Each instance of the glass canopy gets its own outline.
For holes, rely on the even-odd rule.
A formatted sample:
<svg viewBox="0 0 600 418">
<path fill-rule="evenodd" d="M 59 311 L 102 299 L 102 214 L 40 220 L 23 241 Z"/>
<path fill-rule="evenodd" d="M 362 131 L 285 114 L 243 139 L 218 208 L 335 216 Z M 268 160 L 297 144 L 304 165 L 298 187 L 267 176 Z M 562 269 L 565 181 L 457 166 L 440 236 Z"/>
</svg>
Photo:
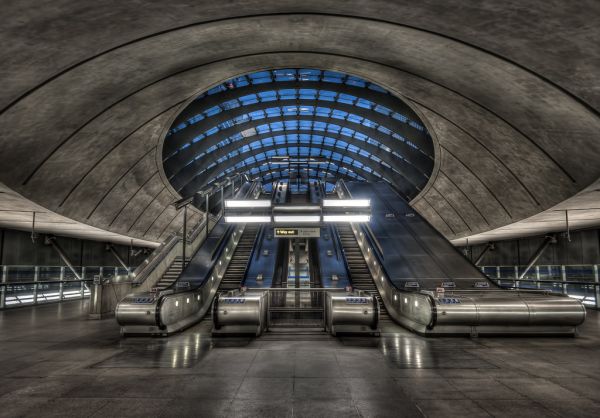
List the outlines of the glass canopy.
<svg viewBox="0 0 600 418">
<path fill-rule="evenodd" d="M 427 182 L 433 167 L 433 148 L 431 140 L 422 122 L 406 104 L 377 85 L 353 76 L 336 72 L 307 69 L 283 69 L 254 73 L 229 80 L 207 91 L 191 103 L 176 119 L 165 138 L 163 156 L 165 171 L 175 189 L 185 196 L 189 196 L 227 175 L 243 173 L 267 185 L 279 179 L 311 180 L 320 179 L 331 185 L 340 177 L 360 181 L 388 181 L 409 199 L 418 193 Z M 272 163 L 272 157 L 320 157 L 318 165 L 288 166 Z"/>
</svg>

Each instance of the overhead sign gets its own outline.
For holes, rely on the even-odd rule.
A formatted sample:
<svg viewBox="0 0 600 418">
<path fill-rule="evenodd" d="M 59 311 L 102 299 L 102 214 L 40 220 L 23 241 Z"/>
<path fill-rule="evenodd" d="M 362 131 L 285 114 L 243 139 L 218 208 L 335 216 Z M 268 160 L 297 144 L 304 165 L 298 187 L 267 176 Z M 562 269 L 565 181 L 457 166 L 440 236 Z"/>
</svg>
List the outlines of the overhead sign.
<svg viewBox="0 0 600 418">
<path fill-rule="evenodd" d="M 320 228 L 275 228 L 275 237 L 282 238 L 316 238 L 320 237 Z"/>
</svg>

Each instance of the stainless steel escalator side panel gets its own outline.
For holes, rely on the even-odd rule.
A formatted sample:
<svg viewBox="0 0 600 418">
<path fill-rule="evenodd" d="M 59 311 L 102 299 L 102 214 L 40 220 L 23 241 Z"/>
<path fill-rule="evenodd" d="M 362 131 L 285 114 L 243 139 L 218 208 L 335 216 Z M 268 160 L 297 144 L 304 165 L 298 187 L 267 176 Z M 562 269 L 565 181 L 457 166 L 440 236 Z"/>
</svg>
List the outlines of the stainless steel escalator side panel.
<svg viewBox="0 0 600 418">
<path fill-rule="evenodd" d="M 585 321 L 586 315 L 586 307 L 578 300 L 561 295 L 555 296 L 549 295 L 543 298 L 536 298 L 536 299 L 524 297 L 523 300 L 528 305 L 530 312 L 530 324 L 535 325 L 547 325 L 556 324 L 570 326 L 579 326 Z"/>
<path fill-rule="evenodd" d="M 266 314 L 267 308 L 266 303 L 266 291 L 262 292 L 253 292 L 231 291 L 224 294 L 220 294 L 218 298 L 215 302 L 214 316 L 213 320 L 214 324 L 213 334 L 217 335 L 238 334 L 252 334 L 259 337 L 266 328 Z"/>
<path fill-rule="evenodd" d="M 127 325 L 156 326 L 157 300 L 155 293 L 140 293 L 138 294 L 126 296 L 117 306 L 115 312 L 116 319 L 119 325 L 123 326 Z"/>
<path fill-rule="evenodd" d="M 438 314 L 437 325 L 466 325 L 470 326 L 493 325 L 501 326 L 505 325 L 518 326 L 535 325 L 578 326 L 585 320 L 586 312 L 582 304 L 577 300 L 559 295 L 550 295 L 506 291 L 502 292 L 495 292 L 490 295 L 465 295 L 459 292 L 434 298 Z"/>
<path fill-rule="evenodd" d="M 326 326 L 333 336 L 340 332 L 354 333 L 365 332 L 371 333 L 378 332 L 379 310 L 379 305 L 376 298 L 372 295 L 359 291 L 355 291 L 351 293 L 327 292 L 325 312 Z"/>
</svg>

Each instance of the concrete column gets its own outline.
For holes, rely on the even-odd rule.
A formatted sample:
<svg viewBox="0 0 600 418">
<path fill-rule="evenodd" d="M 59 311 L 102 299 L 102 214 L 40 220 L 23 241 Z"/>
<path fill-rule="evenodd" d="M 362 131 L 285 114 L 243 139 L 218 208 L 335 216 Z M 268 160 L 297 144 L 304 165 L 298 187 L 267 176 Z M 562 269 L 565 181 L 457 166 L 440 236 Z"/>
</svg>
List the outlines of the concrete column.
<svg viewBox="0 0 600 418">
<path fill-rule="evenodd" d="M 520 283 L 518 279 L 519 279 L 519 266 L 515 265 L 517 266 L 514 266 L 514 274 L 515 278 L 514 285 L 517 289 L 518 288 L 520 287 Z"/>
<path fill-rule="evenodd" d="M 539 265 L 537 265 L 535 267 L 536 279 L 537 281 L 536 286 L 539 290 L 541 288 L 540 277 L 540 270 Z"/>
</svg>

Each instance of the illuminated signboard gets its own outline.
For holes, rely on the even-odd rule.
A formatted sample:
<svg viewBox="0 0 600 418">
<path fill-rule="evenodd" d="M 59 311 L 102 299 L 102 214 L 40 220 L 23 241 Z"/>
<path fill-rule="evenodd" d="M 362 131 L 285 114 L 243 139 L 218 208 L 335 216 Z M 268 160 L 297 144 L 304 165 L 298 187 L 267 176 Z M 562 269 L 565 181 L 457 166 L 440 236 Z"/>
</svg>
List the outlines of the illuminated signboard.
<svg viewBox="0 0 600 418">
<path fill-rule="evenodd" d="M 284 237 L 293 238 L 315 238 L 320 237 L 320 228 L 275 228 L 275 237 L 284 238 Z"/>
</svg>

